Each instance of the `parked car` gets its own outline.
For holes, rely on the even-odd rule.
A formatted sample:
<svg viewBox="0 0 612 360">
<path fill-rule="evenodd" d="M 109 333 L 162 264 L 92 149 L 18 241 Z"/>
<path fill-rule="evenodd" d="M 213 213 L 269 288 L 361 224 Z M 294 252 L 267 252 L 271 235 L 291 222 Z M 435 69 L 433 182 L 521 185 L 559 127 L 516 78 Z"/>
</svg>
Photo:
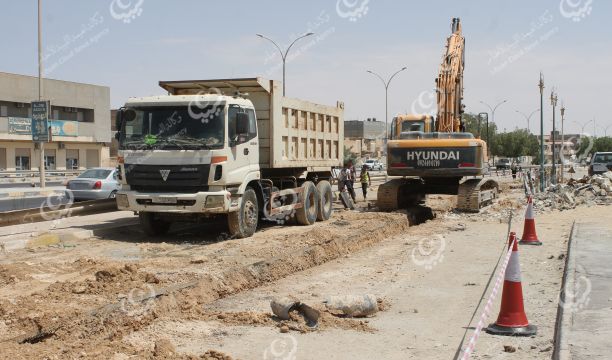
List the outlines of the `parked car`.
<svg viewBox="0 0 612 360">
<path fill-rule="evenodd" d="M 601 174 L 606 172 L 612 170 L 612 152 L 596 152 L 592 157 L 588 170 L 589 176 L 597 174 Z"/>
<path fill-rule="evenodd" d="M 496 164 L 496 169 L 499 170 L 510 169 L 511 165 L 511 160 L 508 158 L 501 158 L 503 159 L 499 159 Z"/>
<path fill-rule="evenodd" d="M 383 170 L 383 164 L 379 161 L 376 159 L 369 159 L 365 161 L 363 165 L 367 167 L 369 171 L 370 170 L 375 170 L 373 171 L 379 170 Z"/>
<path fill-rule="evenodd" d="M 92 168 L 87 170 L 86 170 L 77 177 L 67 182 L 66 189 L 71 191 L 75 200 L 89 200 L 115 198 L 117 191 L 121 188 L 117 178 L 118 176 L 117 168 Z"/>
</svg>

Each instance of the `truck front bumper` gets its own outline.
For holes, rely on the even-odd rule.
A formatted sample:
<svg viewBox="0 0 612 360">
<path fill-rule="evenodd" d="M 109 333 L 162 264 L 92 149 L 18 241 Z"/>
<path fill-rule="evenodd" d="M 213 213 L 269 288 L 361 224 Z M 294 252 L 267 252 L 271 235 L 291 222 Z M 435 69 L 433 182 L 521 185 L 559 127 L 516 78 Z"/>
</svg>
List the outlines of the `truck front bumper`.
<svg viewBox="0 0 612 360">
<path fill-rule="evenodd" d="M 232 198 L 230 192 L 223 190 L 224 191 L 200 192 L 191 194 L 179 193 L 145 193 L 134 191 L 121 191 L 116 195 L 117 205 L 120 210 L 125 210 L 141 212 L 190 213 L 201 213 L 218 214 L 231 212 L 238 209 L 239 198 Z"/>
</svg>

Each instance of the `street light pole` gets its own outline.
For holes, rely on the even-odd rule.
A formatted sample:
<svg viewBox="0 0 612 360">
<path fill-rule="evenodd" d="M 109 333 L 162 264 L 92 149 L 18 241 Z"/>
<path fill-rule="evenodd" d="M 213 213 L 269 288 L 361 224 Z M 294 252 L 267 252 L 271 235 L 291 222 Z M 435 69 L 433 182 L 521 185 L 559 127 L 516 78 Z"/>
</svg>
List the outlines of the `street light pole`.
<svg viewBox="0 0 612 360">
<path fill-rule="evenodd" d="M 544 163 L 545 159 L 544 154 L 544 117 L 543 112 L 544 108 L 543 103 L 543 92 L 545 87 L 543 77 L 541 72 L 540 74 L 540 78 L 538 86 L 540 90 L 540 191 L 543 192 L 545 188 L 545 172 Z"/>
<path fill-rule="evenodd" d="M 407 67 L 403 67 L 390 76 L 388 80 L 386 81 L 378 74 L 370 70 L 367 70 L 367 72 L 379 78 L 383 84 L 385 88 L 385 152 L 386 150 L 386 144 L 388 140 L 388 89 L 391 82 L 394 77 L 399 73 L 407 69 Z"/>
<path fill-rule="evenodd" d="M 309 32 L 297 38 L 289 45 L 285 51 L 284 53 L 281 48 L 276 42 L 269 38 L 261 34 L 255 34 L 259 37 L 267 40 L 273 43 L 279 51 L 282 59 L 283 67 L 283 96 L 285 96 L 286 84 L 285 77 L 286 79 L 286 61 L 288 53 L 292 46 L 299 40 L 308 36 L 315 35 L 313 34 L 315 33 Z"/>
<path fill-rule="evenodd" d="M 553 120 L 552 139 L 552 161 L 551 178 L 552 176 L 551 183 L 553 184 L 557 184 L 556 173 L 556 144 L 555 140 L 556 136 L 555 117 L 558 97 L 556 93 L 555 95 L 554 88 L 551 92 L 551 96 L 550 98 L 553 111 L 552 122 Z"/>
<path fill-rule="evenodd" d="M 504 100 L 500 102 L 493 107 L 483 101 L 481 101 L 479 102 L 485 105 L 490 109 L 491 113 L 491 122 L 495 124 L 495 111 L 496 111 L 498 107 L 507 102 L 507 100 Z M 492 153 L 493 148 L 493 144 L 491 143 L 488 144 L 488 145 L 491 149 L 491 153 L 493 156 L 493 151 Z M 488 135 L 487 137 L 487 141 L 489 141 Z M 488 125 L 487 127 L 487 132 L 488 130 Z"/>
<path fill-rule="evenodd" d="M 42 99 L 42 74 L 43 70 L 42 51 L 42 22 L 41 18 L 42 0 L 38 0 L 38 100 L 41 101 Z M 44 189 L 46 187 L 45 180 L 45 175 L 44 142 L 40 140 L 39 145 L 40 151 L 39 168 L 40 184 L 40 188 Z"/>
<path fill-rule="evenodd" d="M 529 115 L 528 116 L 524 113 L 518 110 L 515 110 L 516 112 L 520 114 L 526 119 L 527 125 L 527 129 L 530 134 L 530 120 L 533 115 L 539 111 L 539 109 L 536 109 Z"/>
<path fill-rule="evenodd" d="M 562 102 L 562 106 L 560 110 L 562 126 L 561 135 L 561 142 L 562 140 L 560 156 L 561 162 L 561 184 L 565 183 L 564 182 L 564 164 L 565 166 L 564 157 L 564 150 L 565 146 L 564 131 L 564 126 L 565 112 L 566 108 Z"/>
</svg>

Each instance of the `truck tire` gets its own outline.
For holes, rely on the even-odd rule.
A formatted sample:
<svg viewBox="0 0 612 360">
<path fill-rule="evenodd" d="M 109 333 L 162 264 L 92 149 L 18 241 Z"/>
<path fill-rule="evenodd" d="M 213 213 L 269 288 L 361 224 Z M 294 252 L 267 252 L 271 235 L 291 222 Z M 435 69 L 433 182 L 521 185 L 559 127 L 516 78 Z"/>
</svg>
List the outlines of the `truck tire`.
<svg viewBox="0 0 612 360">
<path fill-rule="evenodd" d="M 251 187 L 247 187 L 242 197 L 239 210 L 228 214 L 228 226 L 230 235 L 234 238 L 246 238 L 252 236 L 255 232 L 257 228 L 259 217 L 259 210 L 257 197 L 255 192 Z"/>
<path fill-rule="evenodd" d="M 296 216 L 297 222 L 301 225 L 311 225 L 315 223 L 317 218 L 318 208 L 318 194 L 317 189 L 313 182 L 307 180 L 302 186 L 302 192 L 300 193 L 299 200 L 303 207 L 296 209 Z"/>
<path fill-rule="evenodd" d="M 328 181 L 324 180 L 317 183 L 318 200 L 317 221 L 324 221 L 328 220 L 331 216 L 333 208 L 333 196 L 331 184 Z"/>
<path fill-rule="evenodd" d="M 161 236 L 166 234 L 171 226 L 171 222 L 165 221 L 156 217 L 155 213 L 149 212 L 139 212 L 139 219 L 141 227 L 145 233 L 150 236 Z"/>
</svg>

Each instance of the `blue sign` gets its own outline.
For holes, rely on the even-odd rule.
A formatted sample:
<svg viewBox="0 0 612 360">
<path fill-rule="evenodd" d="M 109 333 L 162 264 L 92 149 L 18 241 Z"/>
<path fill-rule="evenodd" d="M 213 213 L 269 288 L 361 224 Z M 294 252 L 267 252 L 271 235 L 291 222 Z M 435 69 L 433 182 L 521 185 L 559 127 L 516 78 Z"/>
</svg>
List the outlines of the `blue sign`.
<svg viewBox="0 0 612 360">
<path fill-rule="evenodd" d="M 48 117 L 50 105 L 50 101 L 34 101 L 31 103 L 32 117 L 31 125 L 32 139 L 35 142 L 49 142 Z"/>
<path fill-rule="evenodd" d="M 78 136 L 78 121 L 54 120 L 47 120 L 47 129 L 50 127 L 53 136 L 59 136 L 74 137 Z M 32 135 L 32 119 L 15 117 L 8 117 L 8 131 L 10 134 L 25 135 Z"/>
</svg>

